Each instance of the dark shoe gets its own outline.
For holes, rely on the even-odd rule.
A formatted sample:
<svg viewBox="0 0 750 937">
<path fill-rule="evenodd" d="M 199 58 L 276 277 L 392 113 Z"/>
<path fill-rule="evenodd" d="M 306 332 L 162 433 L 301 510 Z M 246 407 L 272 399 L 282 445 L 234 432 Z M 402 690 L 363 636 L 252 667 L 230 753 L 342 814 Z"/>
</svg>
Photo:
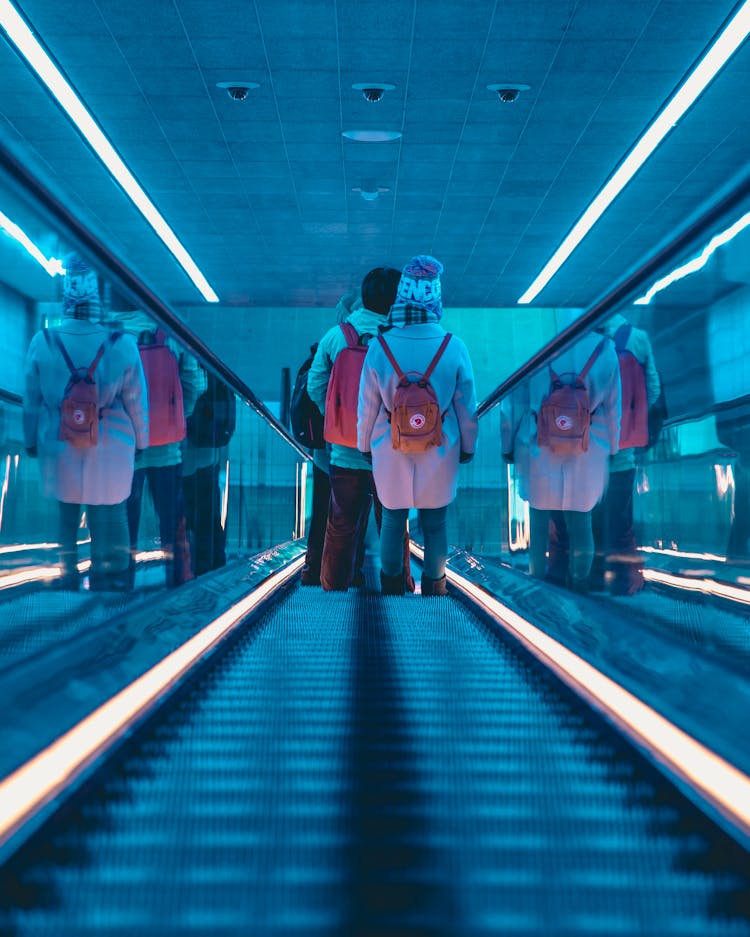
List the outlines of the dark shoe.
<svg viewBox="0 0 750 937">
<path fill-rule="evenodd" d="M 72 573 L 64 574 L 56 578 L 47 581 L 47 588 L 53 591 L 78 591 L 81 584 L 81 579 L 79 573 Z"/>
<path fill-rule="evenodd" d="M 131 591 L 130 578 L 128 570 L 120 572 L 91 573 L 89 577 L 89 590 L 95 592 L 126 592 Z"/>
<path fill-rule="evenodd" d="M 644 580 L 642 572 L 640 569 L 633 567 L 624 571 L 620 570 L 617 571 L 610 585 L 610 594 L 614 596 L 631 596 L 641 591 L 644 585 Z"/>
<path fill-rule="evenodd" d="M 437 579 L 433 579 L 422 574 L 421 579 L 421 592 L 422 596 L 442 596 L 447 595 L 447 580 L 445 574 L 441 577 Z"/>
<path fill-rule="evenodd" d="M 320 571 L 312 568 L 306 563 L 301 570 L 300 581 L 303 586 L 320 586 Z"/>
<path fill-rule="evenodd" d="M 381 568 L 380 574 L 381 588 L 382 595 L 404 595 L 404 577 L 402 573 L 392 576 L 385 575 Z"/>
</svg>

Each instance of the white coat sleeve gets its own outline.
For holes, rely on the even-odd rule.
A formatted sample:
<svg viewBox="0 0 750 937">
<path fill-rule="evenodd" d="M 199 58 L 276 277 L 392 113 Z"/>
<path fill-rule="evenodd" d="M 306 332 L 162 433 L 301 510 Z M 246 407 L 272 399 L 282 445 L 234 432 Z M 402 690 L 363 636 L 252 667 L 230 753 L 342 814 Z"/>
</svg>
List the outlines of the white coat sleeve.
<svg viewBox="0 0 750 937">
<path fill-rule="evenodd" d="M 459 426 L 461 441 L 461 451 L 468 454 L 473 454 L 475 450 L 478 432 L 477 405 L 474 379 L 472 366 L 467 350 L 463 346 L 458 369 L 456 387 L 453 398 L 453 403 Z"/>
<path fill-rule="evenodd" d="M 603 389 L 602 404 L 606 411 L 610 446 L 610 454 L 614 455 L 619 449 L 620 426 L 621 420 L 621 386 L 619 365 L 613 343 L 610 342 L 601 357 L 611 366 Z"/>
<path fill-rule="evenodd" d="M 23 422 L 24 440 L 26 448 L 36 447 L 38 443 L 38 429 L 39 419 L 43 402 L 38 364 L 36 353 L 41 333 L 37 333 L 32 340 L 29 346 L 25 361 L 23 407 Z"/>
<path fill-rule="evenodd" d="M 148 396 L 145 376 L 140 355 L 133 336 L 123 335 L 120 342 L 129 344 L 126 352 L 127 362 L 123 378 L 121 395 L 124 408 L 130 417 L 135 432 L 135 445 L 137 449 L 145 449 L 149 446 L 148 425 Z"/>
</svg>

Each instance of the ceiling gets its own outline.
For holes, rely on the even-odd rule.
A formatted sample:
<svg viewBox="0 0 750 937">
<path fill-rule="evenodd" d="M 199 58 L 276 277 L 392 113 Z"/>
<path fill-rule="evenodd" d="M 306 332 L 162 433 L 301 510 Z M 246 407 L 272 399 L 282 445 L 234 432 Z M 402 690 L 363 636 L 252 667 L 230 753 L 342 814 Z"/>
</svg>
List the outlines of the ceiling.
<svg viewBox="0 0 750 937">
<path fill-rule="evenodd" d="M 456 307 L 513 307 L 578 217 L 736 6 L 727 0 L 350 0 L 23 0 L 17 4 L 226 306 L 331 306 L 375 264 L 402 265 L 413 253 L 430 252 L 444 262 L 444 303 Z M 750 46 L 746 43 L 534 302 L 541 306 L 586 306 L 652 250 L 748 163 L 750 138 L 745 95 L 750 79 Z M 177 308 L 202 304 L 199 293 L 8 44 L 0 42 L 0 137 L 20 148 L 34 168 L 165 300 Z M 402 137 L 387 143 L 351 142 L 341 132 L 362 129 L 398 131 Z M 222 81 L 258 82 L 245 101 L 234 101 L 216 84 Z M 514 103 L 502 103 L 487 84 L 529 84 Z M 368 103 L 354 83 L 393 83 L 378 103 Z M 356 188 L 385 188 L 374 201 L 364 201 Z"/>
</svg>

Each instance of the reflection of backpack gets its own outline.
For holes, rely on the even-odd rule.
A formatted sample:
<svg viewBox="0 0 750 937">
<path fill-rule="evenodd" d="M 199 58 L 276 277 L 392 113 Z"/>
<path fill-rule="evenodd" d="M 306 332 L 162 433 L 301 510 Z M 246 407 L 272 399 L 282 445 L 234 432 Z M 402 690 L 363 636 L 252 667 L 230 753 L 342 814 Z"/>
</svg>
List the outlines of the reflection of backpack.
<svg viewBox="0 0 750 937">
<path fill-rule="evenodd" d="M 442 444 L 442 416 L 435 392 L 429 381 L 431 375 L 442 355 L 451 337 L 451 333 L 447 333 L 424 374 L 412 371 L 404 373 L 399 366 L 383 337 L 379 336 L 380 343 L 398 377 L 398 384 L 393 398 L 392 409 L 390 416 L 392 448 L 403 452 L 421 452 Z"/>
<path fill-rule="evenodd" d="M 537 416 L 537 445 L 549 448 L 551 452 L 560 455 L 579 454 L 588 451 L 591 416 L 588 391 L 585 384 L 585 379 L 592 365 L 602 350 L 607 339 L 602 339 L 592 353 L 579 375 L 568 373 L 559 376 L 549 364 L 550 378 L 550 391 L 543 400 Z M 568 377 L 572 377 L 572 381 L 562 381 Z"/>
<path fill-rule="evenodd" d="M 293 436 L 302 446 L 311 449 L 325 449 L 325 442 L 323 434 L 323 415 L 307 393 L 307 378 L 318 346 L 316 342 L 310 349 L 311 353 L 299 368 L 292 393 L 290 404 L 290 423 Z"/>
<path fill-rule="evenodd" d="M 94 373 L 105 350 L 105 343 L 101 343 L 94 359 L 88 367 L 75 367 L 58 333 L 53 333 L 54 340 L 63 357 L 70 372 L 70 377 L 65 388 L 61 404 L 61 413 L 59 439 L 70 443 L 76 448 L 86 448 L 97 445 L 100 415 L 98 400 L 98 390 L 94 377 Z M 43 332 L 48 345 L 52 348 L 49 331 L 45 328 Z M 121 333 L 114 333 L 109 340 L 113 344 Z"/>
<path fill-rule="evenodd" d="M 370 335 L 359 335 L 354 327 L 347 321 L 339 325 L 347 341 L 347 346 L 338 353 L 333 363 L 327 390 L 325 408 L 324 437 L 327 442 L 355 448 L 357 444 L 357 418 L 359 387 L 361 375 Z"/>
<path fill-rule="evenodd" d="M 625 348 L 632 330 L 631 323 L 624 323 L 615 333 L 613 337 L 618 358 L 621 383 L 621 400 L 622 404 L 619 445 L 620 450 L 649 445 L 649 411 L 644 368 L 634 355 Z"/>
<path fill-rule="evenodd" d="M 185 438 L 186 430 L 182 386 L 180 381 L 178 361 L 175 355 L 165 343 L 165 332 L 158 328 L 155 332 L 143 332 L 139 338 L 138 345 L 148 390 L 149 446 L 161 445 L 180 441 Z"/>
<path fill-rule="evenodd" d="M 212 373 L 207 372 L 207 387 L 197 400 L 193 412 L 186 420 L 186 434 L 189 441 L 194 447 L 209 448 L 219 448 L 228 444 L 234 432 L 236 424 L 236 402 L 234 394 L 223 381 L 216 378 Z"/>
</svg>

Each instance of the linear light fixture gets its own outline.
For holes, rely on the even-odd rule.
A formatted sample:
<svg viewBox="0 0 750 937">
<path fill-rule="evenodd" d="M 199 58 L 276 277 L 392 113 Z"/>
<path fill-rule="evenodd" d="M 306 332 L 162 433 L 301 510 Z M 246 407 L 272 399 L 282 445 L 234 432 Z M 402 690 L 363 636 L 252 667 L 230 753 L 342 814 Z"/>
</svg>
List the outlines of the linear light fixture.
<svg viewBox="0 0 750 937">
<path fill-rule="evenodd" d="M 750 590 L 714 580 L 706 577 L 692 578 L 670 574 L 659 570 L 643 569 L 643 575 L 646 580 L 670 586 L 685 591 L 691 591 L 726 599 L 746 605 L 750 605 Z"/>
<path fill-rule="evenodd" d="M 10 0 L 0 0 L 0 24 L 12 44 L 25 59 L 49 90 L 96 154 L 145 218 L 200 292 L 208 302 L 220 302 L 218 297 L 194 261 L 166 221 L 146 194 L 85 106 L 39 42 Z"/>
<path fill-rule="evenodd" d="M 713 237 L 699 255 L 675 269 L 652 285 L 645 294 L 633 302 L 638 305 L 648 305 L 656 294 L 683 278 L 702 269 L 716 250 L 736 237 L 739 233 L 750 225 L 750 213 L 747 213 L 731 226 Z"/>
<path fill-rule="evenodd" d="M 61 260 L 53 257 L 47 258 L 37 246 L 20 227 L 0 211 L 0 228 L 24 248 L 31 257 L 52 277 L 65 274 Z"/>
<path fill-rule="evenodd" d="M 703 58 L 649 127 L 579 219 L 531 285 L 518 300 L 518 304 L 530 304 L 562 266 L 608 207 L 722 68 L 742 44 L 750 32 L 750 0 L 746 0 Z"/>
</svg>

